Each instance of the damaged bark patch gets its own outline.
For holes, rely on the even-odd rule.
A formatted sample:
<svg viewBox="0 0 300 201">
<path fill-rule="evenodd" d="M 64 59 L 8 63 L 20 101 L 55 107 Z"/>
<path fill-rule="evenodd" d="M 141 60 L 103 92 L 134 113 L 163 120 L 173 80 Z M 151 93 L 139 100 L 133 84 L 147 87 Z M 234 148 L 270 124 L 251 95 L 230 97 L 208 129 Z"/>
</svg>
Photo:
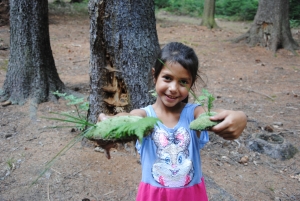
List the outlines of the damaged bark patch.
<svg viewBox="0 0 300 201">
<path fill-rule="evenodd" d="M 107 105 L 113 109 L 114 113 L 117 113 L 125 111 L 124 107 L 128 105 L 128 95 L 127 91 L 126 86 L 122 78 L 120 78 L 115 74 L 119 72 L 121 72 L 115 68 L 113 68 L 109 63 L 105 68 L 107 71 L 107 85 L 101 88 L 105 92 L 106 92 L 108 98 L 107 98 L 103 100 Z"/>
</svg>

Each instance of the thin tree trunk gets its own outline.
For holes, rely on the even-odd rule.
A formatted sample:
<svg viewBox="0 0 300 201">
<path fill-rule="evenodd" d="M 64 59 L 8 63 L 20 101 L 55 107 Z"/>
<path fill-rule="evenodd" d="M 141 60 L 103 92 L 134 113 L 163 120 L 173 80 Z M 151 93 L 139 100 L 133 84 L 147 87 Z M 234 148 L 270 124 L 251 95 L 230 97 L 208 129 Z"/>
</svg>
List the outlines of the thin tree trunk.
<svg viewBox="0 0 300 201">
<path fill-rule="evenodd" d="M 204 9 L 204 11 L 202 17 L 201 26 L 205 26 L 210 29 L 217 28 L 218 28 L 218 26 L 216 22 L 214 16 L 215 18 L 215 0 L 205 0 Z"/>
</svg>

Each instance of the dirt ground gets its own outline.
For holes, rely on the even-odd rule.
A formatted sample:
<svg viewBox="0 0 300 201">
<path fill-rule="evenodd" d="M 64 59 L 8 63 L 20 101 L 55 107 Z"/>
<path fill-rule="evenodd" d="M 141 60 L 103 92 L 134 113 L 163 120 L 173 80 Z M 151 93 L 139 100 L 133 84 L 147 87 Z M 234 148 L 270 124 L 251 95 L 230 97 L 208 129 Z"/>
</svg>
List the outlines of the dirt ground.
<svg viewBox="0 0 300 201">
<path fill-rule="evenodd" d="M 288 160 L 274 159 L 266 155 L 251 151 L 246 146 L 247 140 L 260 133 L 278 133 L 288 142 L 300 150 L 300 58 L 285 50 L 279 50 L 275 55 L 264 47 L 249 47 L 243 43 L 233 44 L 229 41 L 247 31 L 251 24 L 243 22 L 216 21 L 223 30 L 209 30 L 199 25 L 199 19 L 172 16 L 161 12 L 157 18 L 157 28 L 160 44 L 165 44 L 171 41 L 179 41 L 193 47 L 200 59 L 201 71 L 205 75 L 208 90 L 217 96 L 216 107 L 244 111 L 248 117 L 248 126 L 237 141 L 225 141 L 211 133 L 211 140 L 201 152 L 204 173 L 206 178 L 210 200 L 300 200 L 300 153 Z M 62 99 L 57 103 L 49 102 L 38 105 L 37 121 L 30 121 L 29 112 L 29 102 L 23 106 L 12 105 L 0 108 L 0 201 L 27 200 L 95 200 L 122 200 L 127 201 L 134 200 L 141 175 L 141 169 L 138 156 L 130 143 L 120 147 L 112 152 L 112 157 L 109 161 L 103 153 L 95 151 L 93 147 L 83 146 L 79 142 L 60 157 L 48 171 L 30 188 L 31 182 L 35 180 L 51 159 L 79 133 L 68 129 L 46 129 L 45 127 L 60 125 L 60 123 L 42 118 L 50 116 L 49 112 L 73 111 Z M 89 92 L 89 17 L 77 17 L 50 15 L 51 46 L 57 69 L 62 80 L 68 88 L 75 89 L 87 96 Z M 0 85 L 3 86 L 9 54 L 9 50 L 0 50 Z M 9 46 L 9 27 L 3 25 L 0 29 L 0 43 Z M 242 156 L 248 156 L 248 163 L 239 163 Z M 299 35 L 293 30 L 295 40 L 300 43 Z"/>
</svg>

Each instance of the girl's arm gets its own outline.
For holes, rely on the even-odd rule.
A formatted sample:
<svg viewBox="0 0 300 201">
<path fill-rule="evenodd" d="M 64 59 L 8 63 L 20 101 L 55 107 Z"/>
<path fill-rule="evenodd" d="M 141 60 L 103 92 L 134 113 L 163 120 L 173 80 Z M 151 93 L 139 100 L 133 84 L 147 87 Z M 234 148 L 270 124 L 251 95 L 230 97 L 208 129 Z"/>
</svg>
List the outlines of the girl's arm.
<svg viewBox="0 0 300 201">
<path fill-rule="evenodd" d="M 215 121 L 223 121 L 209 130 L 212 131 L 223 138 L 227 140 L 231 140 L 236 139 L 240 136 L 245 127 L 247 122 L 247 118 L 244 112 L 240 111 L 224 110 L 220 109 L 215 111 L 219 114 L 214 116 L 210 117 L 210 120 Z M 203 108 L 199 106 L 195 110 L 194 115 L 196 119 L 201 113 L 205 112 Z"/>
</svg>

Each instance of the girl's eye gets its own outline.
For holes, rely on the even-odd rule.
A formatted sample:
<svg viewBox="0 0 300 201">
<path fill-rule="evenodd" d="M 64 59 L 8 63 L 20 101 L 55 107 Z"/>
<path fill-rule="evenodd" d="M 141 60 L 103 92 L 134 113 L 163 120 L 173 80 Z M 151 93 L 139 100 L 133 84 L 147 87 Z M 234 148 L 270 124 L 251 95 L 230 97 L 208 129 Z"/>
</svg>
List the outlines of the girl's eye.
<svg viewBox="0 0 300 201">
<path fill-rule="evenodd" d="M 171 77 L 167 76 L 162 77 L 166 80 L 169 80 L 167 81 L 171 80 Z"/>
<path fill-rule="evenodd" d="M 181 82 L 180 80 L 180 84 L 183 86 L 185 86 L 189 83 L 187 81 L 183 80 Z"/>
</svg>

